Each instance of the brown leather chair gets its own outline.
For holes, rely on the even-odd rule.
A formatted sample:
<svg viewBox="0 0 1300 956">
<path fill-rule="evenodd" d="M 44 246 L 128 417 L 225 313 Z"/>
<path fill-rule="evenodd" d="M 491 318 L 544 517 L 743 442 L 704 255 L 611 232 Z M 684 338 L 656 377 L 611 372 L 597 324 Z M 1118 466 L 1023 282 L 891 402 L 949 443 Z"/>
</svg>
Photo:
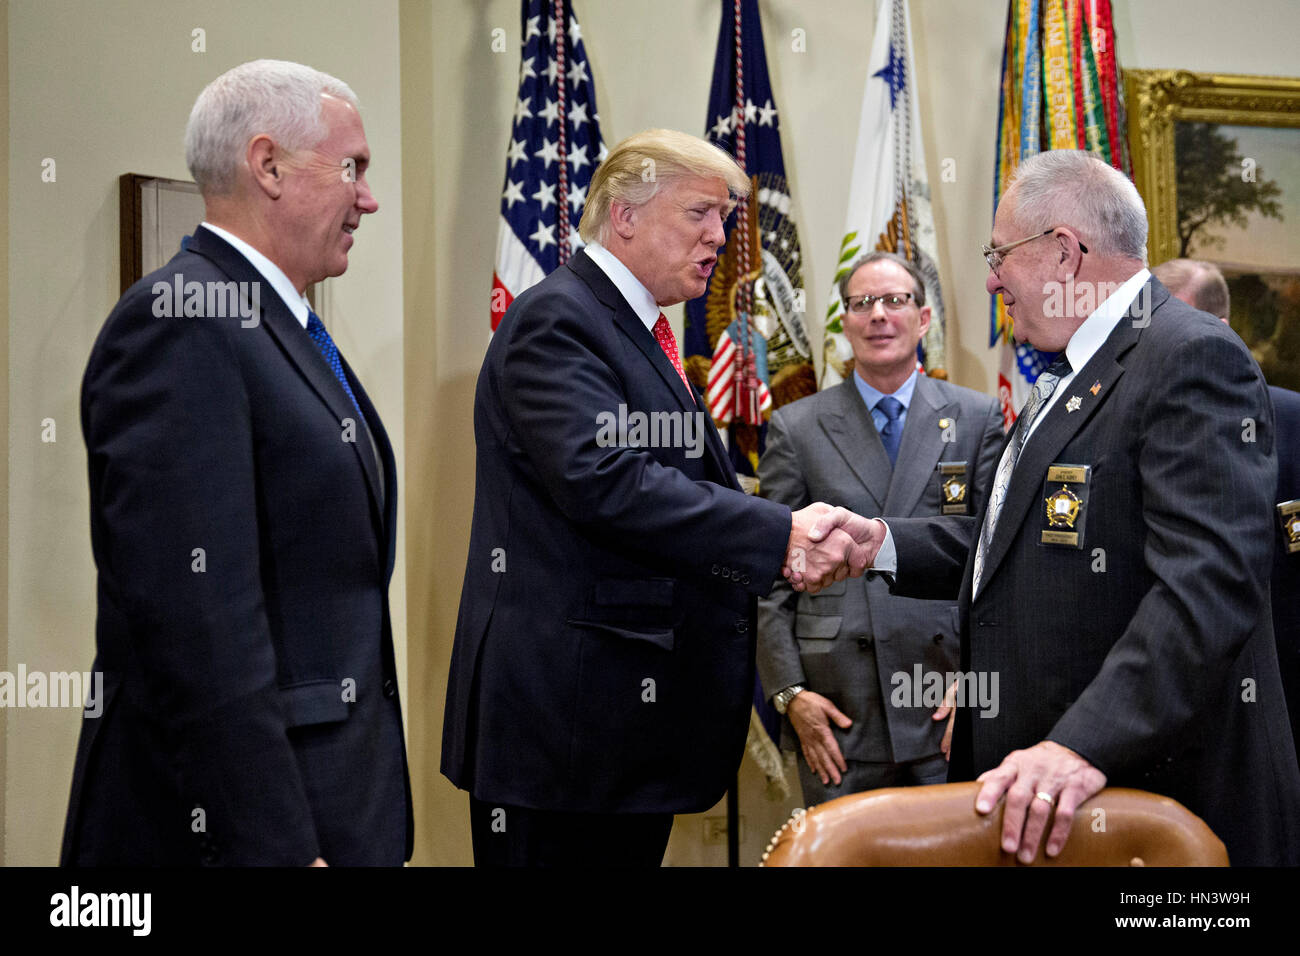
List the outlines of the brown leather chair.
<svg viewBox="0 0 1300 956">
<path fill-rule="evenodd" d="M 1010 866 L 1022 864 L 1000 849 L 1003 804 L 984 817 L 973 809 L 980 784 L 972 782 L 919 787 L 882 789 L 844 796 L 795 815 L 777 832 L 763 856 L 763 866 Z M 1174 800 L 1136 789 L 1106 788 L 1078 808 L 1067 844 L 1058 857 L 1046 859 L 1041 848 L 1032 865 L 1042 866 L 1229 866 L 1225 846 L 1203 821 Z"/>
</svg>

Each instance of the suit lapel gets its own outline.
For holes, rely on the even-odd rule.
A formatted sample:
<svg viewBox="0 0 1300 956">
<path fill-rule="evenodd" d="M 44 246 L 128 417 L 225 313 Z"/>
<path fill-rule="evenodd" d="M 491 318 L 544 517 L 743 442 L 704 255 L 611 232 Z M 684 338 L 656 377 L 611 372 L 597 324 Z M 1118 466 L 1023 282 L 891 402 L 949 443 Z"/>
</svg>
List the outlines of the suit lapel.
<svg viewBox="0 0 1300 956">
<path fill-rule="evenodd" d="M 657 341 L 605 273 L 583 251 L 579 251 L 568 263 L 568 267 L 586 282 L 600 301 L 612 310 L 615 324 L 645 356 L 669 390 L 678 408 L 684 412 L 705 411 L 704 405 L 691 402 L 681 378 Z"/>
<path fill-rule="evenodd" d="M 708 412 L 703 410 L 704 406 L 701 403 L 701 411 L 704 416 L 706 441 L 716 471 L 723 476 L 723 484 L 735 490 L 741 490 L 735 467 L 731 461 L 719 431 Z"/>
<path fill-rule="evenodd" d="M 924 375 L 918 377 L 901 439 L 898 457 L 884 505 L 884 513 L 890 515 L 910 515 L 926 490 L 927 482 L 937 480 L 935 469 L 945 447 L 943 430 L 937 424 L 951 406 L 943 401 L 934 382 Z"/>
<path fill-rule="evenodd" d="M 706 446 L 711 456 L 715 469 L 724 479 L 722 483 L 736 490 L 741 490 L 734 464 L 730 458 L 720 432 L 712 418 L 703 395 L 692 384 L 691 391 L 698 403 L 694 413 L 699 414 L 703 425 L 702 430 L 704 434 Z M 674 379 L 679 382 L 674 369 Z"/>
<path fill-rule="evenodd" d="M 319 396 L 337 422 L 349 418 L 357 422 L 355 441 L 351 442 L 367 482 L 376 519 L 382 525 L 381 500 L 378 471 L 363 415 L 359 414 L 313 341 L 279 295 L 243 255 L 218 236 L 200 227 L 195 232 L 190 249 L 207 258 L 234 280 L 260 282 L 267 293 L 260 297 L 261 323 L 273 337 L 293 366 Z M 358 382 L 353 374 L 349 380 L 357 394 Z"/>
<path fill-rule="evenodd" d="M 376 516 L 381 518 L 379 477 L 364 418 L 353 405 L 319 350 L 298 321 L 275 296 L 280 309 L 264 315 L 264 323 L 290 360 L 322 400 L 338 422 L 348 419 L 358 422 L 352 445 L 366 478 Z M 354 374 L 349 383 L 356 386 L 357 380 Z"/>
<path fill-rule="evenodd" d="M 1038 502 L 1048 466 L 1057 461 L 1062 450 L 1107 401 L 1125 370 L 1121 358 L 1139 340 L 1141 325 L 1135 321 L 1140 316 L 1133 311 L 1144 301 L 1145 290 L 1140 292 L 1126 316 L 1122 318 L 1094 355 L 1067 385 L 1028 440 L 1012 473 L 1006 497 L 984 565 L 981 594 L 1018 534 L 1028 512 Z M 1150 295 L 1161 302 L 1166 298 L 1153 291 Z M 1093 383 L 1101 383 L 1095 394 L 1091 391 Z M 1072 464 L 1091 464 L 1091 462 L 1068 462 Z"/>
<path fill-rule="evenodd" d="M 393 514 L 391 509 L 396 497 L 395 475 L 391 473 L 395 467 L 391 447 L 379 416 L 355 373 L 340 352 L 340 361 L 362 412 L 357 438 L 353 443 L 362 464 L 370 491 L 373 511 L 385 533 L 391 537 Z M 382 479 L 375 460 L 376 452 L 383 457 L 385 464 Z M 356 411 L 343 393 L 347 408 Z"/>
<path fill-rule="evenodd" d="M 818 422 L 832 444 L 859 479 L 878 511 L 883 509 L 890 483 L 892 468 L 873 420 L 850 373 L 850 377 L 841 383 L 835 393 L 839 400 Z"/>
<path fill-rule="evenodd" d="M 374 440 L 374 446 L 383 461 L 383 493 L 382 497 L 383 513 L 380 522 L 384 535 L 386 548 L 385 569 L 386 581 L 391 577 L 395 561 L 396 521 L 396 511 L 398 490 L 395 458 L 390 441 L 379 415 L 361 384 L 346 362 L 342 359 L 344 367 L 367 422 L 375 423 L 370 433 Z"/>
<path fill-rule="evenodd" d="M 690 391 L 696 402 L 690 402 L 681 378 L 657 341 L 603 270 L 581 250 L 566 265 L 586 283 L 598 300 L 612 311 L 614 324 L 636 347 L 645 357 L 664 384 L 681 413 L 702 413 L 705 418 L 705 441 L 715 469 L 728 487 L 739 489 L 734 470 L 716 427 L 713 427 L 705 399 L 693 385 Z"/>
</svg>

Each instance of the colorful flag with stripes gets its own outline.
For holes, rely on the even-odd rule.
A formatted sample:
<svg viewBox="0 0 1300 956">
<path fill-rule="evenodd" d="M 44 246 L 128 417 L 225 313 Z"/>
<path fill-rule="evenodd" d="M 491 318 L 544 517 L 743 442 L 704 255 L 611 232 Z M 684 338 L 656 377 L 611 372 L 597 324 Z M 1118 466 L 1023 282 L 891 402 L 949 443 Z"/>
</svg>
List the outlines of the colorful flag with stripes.
<svg viewBox="0 0 1300 956">
<path fill-rule="evenodd" d="M 708 109 L 706 137 L 735 157 L 751 178 L 752 192 L 728 221 L 726 247 L 720 254 L 705 295 L 686 304 L 683 342 L 687 374 L 705 393 L 712 416 L 725 435 L 738 474 L 754 475 L 771 409 L 817 390 L 806 326 L 800 243 L 793 219 L 779 132 L 779 117 L 769 81 L 757 0 L 721 0 L 722 18 Z"/>
<path fill-rule="evenodd" d="M 1110 0 L 1010 0 L 1003 58 L 994 185 L 994 209 L 1020 161 L 1041 151 L 1052 149 L 1085 149 L 1095 153 L 1120 171 L 1132 176 Z M 999 396 L 1006 425 L 1011 426 L 1038 376 L 1055 356 L 1012 341 L 1012 322 L 998 296 L 991 301 L 990 347 L 1001 347 L 998 381 Z"/>
<path fill-rule="evenodd" d="M 571 0 L 521 0 L 521 55 L 519 82 L 502 195 L 491 304 L 491 327 L 494 331 L 514 298 L 560 265 L 582 245 L 577 229 L 594 168 L 606 155 L 599 128 L 594 85 Z"/>
<path fill-rule="evenodd" d="M 822 388 L 832 385 L 847 377 L 854 361 L 843 331 L 843 306 L 837 284 L 857 259 L 874 250 L 899 253 L 915 264 L 925 280 L 926 300 L 932 311 L 931 327 L 918 346 L 918 363 L 935 377 L 946 378 L 946 325 L 939 276 L 936 238 L 915 87 L 916 74 L 913 62 L 909 12 L 906 0 L 885 0 L 880 4 L 870 52 L 852 175 L 848 193 L 847 220 L 824 326 Z"/>
</svg>

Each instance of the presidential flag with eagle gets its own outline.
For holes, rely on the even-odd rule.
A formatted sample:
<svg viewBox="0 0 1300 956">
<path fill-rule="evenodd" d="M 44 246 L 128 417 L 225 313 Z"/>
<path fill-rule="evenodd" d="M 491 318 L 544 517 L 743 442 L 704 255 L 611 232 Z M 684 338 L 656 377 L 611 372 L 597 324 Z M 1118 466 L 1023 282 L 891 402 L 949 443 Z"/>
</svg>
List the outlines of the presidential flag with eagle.
<svg viewBox="0 0 1300 956">
<path fill-rule="evenodd" d="M 733 156 L 751 178 L 752 190 L 747 200 L 740 202 L 726 226 L 727 238 L 704 296 L 686 303 L 683 346 L 687 375 L 704 391 L 711 415 L 726 438 L 732 460 L 741 479 L 754 477 L 771 409 L 817 391 L 810 340 L 806 329 L 801 254 L 798 232 L 791 214 L 791 201 L 780 140 L 779 117 L 769 81 L 757 0 L 721 0 L 722 18 L 709 103 L 706 137 Z"/>
</svg>

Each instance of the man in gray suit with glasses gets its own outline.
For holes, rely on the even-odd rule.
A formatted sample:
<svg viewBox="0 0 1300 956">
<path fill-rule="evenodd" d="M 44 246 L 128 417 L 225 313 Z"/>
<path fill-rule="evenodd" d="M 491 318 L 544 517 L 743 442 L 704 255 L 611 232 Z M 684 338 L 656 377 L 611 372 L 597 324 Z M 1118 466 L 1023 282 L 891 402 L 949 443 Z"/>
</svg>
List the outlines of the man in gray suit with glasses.
<svg viewBox="0 0 1300 956">
<path fill-rule="evenodd" d="M 902 516 L 971 515 L 987 495 L 1003 432 L 998 404 L 993 398 L 917 372 L 917 346 L 932 319 L 921 275 L 907 259 L 893 253 L 873 252 L 861 258 L 839 284 L 846 308 L 843 326 L 854 353 L 854 372 L 840 385 L 784 407 L 774 414 L 759 471 L 760 494 L 796 509 L 820 500 L 842 505 L 857 513 Z M 805 803 L 810 806 L 849 793 L 890 786 L 946 782 L 946 709 L 939 704 L 960 659 L 955 600 L 922 600 L 891 596 L 883 578 L 842 580 L 816 594 L 798 594 L 783 580 L 759 604 L 758 666 L 764 689 L 783 716 L 782 745 L 800 752 L 799 771 Z"/>
</svg>

